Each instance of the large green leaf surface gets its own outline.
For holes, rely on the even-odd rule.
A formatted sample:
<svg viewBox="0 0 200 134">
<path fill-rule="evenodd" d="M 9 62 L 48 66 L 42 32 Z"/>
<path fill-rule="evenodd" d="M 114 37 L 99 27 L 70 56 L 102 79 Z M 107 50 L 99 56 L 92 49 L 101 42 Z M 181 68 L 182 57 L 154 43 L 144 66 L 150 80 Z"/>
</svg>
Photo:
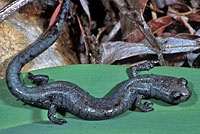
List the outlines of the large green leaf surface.
<svg viewBox="0 0 200 134">
<path fill-rule="evenodd" d="M 98 134 L 102 133 L 115 134 L 183 134 L 196 134 L 200 133 L 200 103 L 199 99 L 200 95 L 200 69 L 167 67 L 156 67 L 148 71 L 144 71 L 139 74 L 152 73 L 162 75 L 166 75 L 185 78 L 189 81 L 188 85 L 192 91 L 192 97 L 187 102 L 177 105 L 170 105 L 155 99 L 147 100 L 154 103 L 154 111 L 145 113 L 137 110 L 133 111 L 128 111 L 117 117 L 108 120 L 96 121 L 88 121 L 77 118 L 67 112 L 65 115 L 57 114 L 57 117 L 64 118 L 69 122 L 63 125 L 56 125 L 50 122 L 47 117 L 47 110 L 34 107 L 28 105 L 24 105 L 24 103 L 17 100 L 10 92 L 7 88 L 5 80 L 0 80 L 0 134 L 72 134 Z M 123 81 L 129 79 L 130 74 L 127 66 L 97 65 L 71 65 L 67 66 L 38 70 L 33 72 L 35 74 L 46 74 L 50 76 L 50 81 L 63 80 L 72 82 L 78 85 L 96 97 L 102 97 L 112 90 Z M 27 78 L 27 74 L 25 73 L 21 75 L 23 82 L 30 86 L 32 85 Z"/>
</svg>

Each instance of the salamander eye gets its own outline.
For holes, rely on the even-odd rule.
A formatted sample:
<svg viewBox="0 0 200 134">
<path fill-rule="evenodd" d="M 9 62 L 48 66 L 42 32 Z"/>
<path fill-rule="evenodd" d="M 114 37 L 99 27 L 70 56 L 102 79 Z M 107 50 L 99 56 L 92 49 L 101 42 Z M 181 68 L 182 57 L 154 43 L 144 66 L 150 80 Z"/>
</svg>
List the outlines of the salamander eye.
<svg viewBox="0 0 200 134">
<path fill-rule="evenodd" d="M 188 81 L 186 79 L 182 78 L 179 79 L 180 81 L 183 85 L 187 85 Z"/>
<path fill-rule="evenodd" d="M 180 92 L 174 91 L 171 93 L 171 99 L 176 100 L 180 99 L 182 95 Z"/>
</svg>

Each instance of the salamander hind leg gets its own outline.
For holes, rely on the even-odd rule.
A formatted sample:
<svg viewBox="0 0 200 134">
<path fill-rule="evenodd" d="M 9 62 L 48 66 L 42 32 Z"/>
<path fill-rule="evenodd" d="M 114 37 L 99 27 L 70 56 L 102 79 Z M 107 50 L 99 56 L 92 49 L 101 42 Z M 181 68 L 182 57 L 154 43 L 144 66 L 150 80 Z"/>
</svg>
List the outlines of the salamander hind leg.
<svg viewBox="0 0 200 134">
<path fill-rule="evenodd" d="M 150 103 L 146 102 L 143 104 L 141 103 L 142 97 L 141 95 L 138 95 L 136 99 L 135 105 L 137 109 L 138 108 L 140 111 L 145 112 L 153 111 L 155 109 L 152 108 L 153 104 L 154 103 Z"/>
<path fill-rule="evenodd" d="M 56 124 L 63 125 L 61 124 L 67 123 L 67 121 L 63 119 L 60 119 L 56 118 L 56 105 L 54 104 L 52 104 L 49 109 L 48 112 L 48 116 L 49 120 Z"/>
<path fill-rule="evenodd" d="M 33 74 L 29 72 L 28 75 L 28 79 L 30 79 L 32 83 L 38 86 L 41 85 L 48 83 L 49 77 L 46 75 L 33 75 Z"/>
<path fill-rule="evenodd" d="M 137 65 L 132 66 L 130 70 L 132 74 L 133 77 L 137 76 L 137 72 L 140 71 L 149 70 L 154 67 L 152 66 L 157 63 L 159 62 L 157 61 L 145 61 L 145 62 L 137 64 Z"/>
</svg>

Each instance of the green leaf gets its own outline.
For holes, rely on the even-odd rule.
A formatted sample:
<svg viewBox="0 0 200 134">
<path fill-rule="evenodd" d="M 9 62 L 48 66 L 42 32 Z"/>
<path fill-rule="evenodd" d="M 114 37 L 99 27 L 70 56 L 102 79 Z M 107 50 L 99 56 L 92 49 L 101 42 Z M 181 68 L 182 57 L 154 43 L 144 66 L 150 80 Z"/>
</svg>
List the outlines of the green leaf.
<svg viewBox="0 0 200 134">
<path fill-rule="evenodd" d="M 47 110 L 41 109 L 27 105 L 24 105 L 23 102 L 17 101 L 15 97 L 11 94 L 7 88 L 5 80 L 0 80 L 0 130 L 0 134 L 57 134 L 95 134 L 106 133 L 113 134 L 111 133 L 126 134 L 132 133 L 139 134 L 196 134 L 200 132 L 200 103 L 199 99 L 200 91 L 200 69 L 167 67 L 157 67 L 147 71 L 142 72 L 139 74 L 151 73 L 186 78 L 189 82 L 189 86 L 193 93 L 191 98 L 187 102 L 177 105 L 170 105 L 158 100 L 150 99 L 154 104 L 154 111 L 145 113 L 137 111 L 128 111 L 117 117 L 108 120 L 98 121 L 88 121 L 77 118 L 68 113 L 64 116 L 60 114 L 56 116 L 67 119 L 68 123 L 61 126 L 60 125 L 56 125 L 50 122 L 47 117 Z M 127 66 L 99 65 L 70 65 L 60 67 L 44 69 L 32 72 L 35 74 L 46 74 L 50 76 L 50 81 L 63 80 L 72 82 L 78 85 L 96 97 L 102 97 L 117 86 L 122 81 L 129 79 L 128 75 L 129 71 Z M 30 86 L 30 82 L 27 78 L 27 74 L 25 72 L 22 76 L 23 81 Z"/>
</svg>

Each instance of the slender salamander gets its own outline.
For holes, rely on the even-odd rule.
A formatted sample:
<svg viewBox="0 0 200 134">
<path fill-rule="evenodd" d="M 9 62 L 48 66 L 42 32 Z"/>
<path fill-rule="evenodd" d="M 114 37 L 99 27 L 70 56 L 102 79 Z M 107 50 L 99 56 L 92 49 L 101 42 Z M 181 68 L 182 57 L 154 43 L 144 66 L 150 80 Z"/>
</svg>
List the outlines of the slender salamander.
<svg viewBox="0 0 200 134">
<path fill-rule="evenodd" d="M 48 109 L 48 118 L 53 122 L 57 124 L 61 124 L 66 123 L 66 120 L 56 118 L 56 111 L 59 109 L 63 109 L 67 112 L 69 112 L 78 117 L 88 120 L 99 120 L 111 118 L 121 114 L 130 109 L 135 107 L 144 112 L 153 111 L 152 103 L 145 102 L 145 104 L 141 103 L 142 98 L 154 98 L 173 104 L 177 104 L 186 101 L 190 98 L 191 94 L 191 90 L 187 87 L 187 81 L 183 78 L 177 78 L 169 76 L 153 75 L 154 74 L 137 75 L 137 71 L 148 70 L 153 67 L 152 63 L 148 61 L 142 64 L 140 64 L 131 68 L 132 78 L 121 83 L 119 87 L 118 87 L 108 95 L 102 98 L 96 98 L 92 96 L 77 85 L 66 81 L 59 81 L 48 83 L 48 76 L 44 75 L 34 75 L 28 72 L 28 78 L 32 80 L 32 83 L 36 84 L 36 87 L 26 87 L 20 79 L 20 73 L 23 66 L 43 52 L 53 44 L 61 32 L 63 28 L 65 21 L 65 16 L 69 9 L 69 4 L 70 0 L 64 0 L 64 1 L 58 21 L 44 37 L 44 38 L 36 41 L 33 45 L 17 55 L 13 59 L 9 64 L 7 68 L 6 75 L 6 79 L 7 85 L 12 94 L 22 101 L 26 103 Z"/>
</svg>

